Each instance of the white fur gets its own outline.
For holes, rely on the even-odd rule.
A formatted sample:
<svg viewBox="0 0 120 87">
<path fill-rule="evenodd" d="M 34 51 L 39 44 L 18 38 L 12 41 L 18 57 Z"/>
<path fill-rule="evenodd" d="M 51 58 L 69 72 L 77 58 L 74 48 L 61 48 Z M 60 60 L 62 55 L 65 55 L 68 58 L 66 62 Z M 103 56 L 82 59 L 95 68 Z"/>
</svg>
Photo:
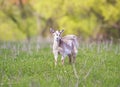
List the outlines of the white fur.
<svg viewBox="0 0 120 87">
<path fill-rule="evenodd" d="M 61 37 L 61 35 L 63 31 L 64 30 L 60 31 L 57 31 L 51 30 L 52 33 L 54 38 L 53 47 L 53 52 L 55 60 L 55 65 L 57 65 L 57 62 L 58 54 L 61 54 L 62 55 L 61 60 L 62 60 L 62 64 L 64 64 L 64 60 L 66 56 L 69 56 L 69 61 L 72 62 L 72 59 L 74 63 L 75 61 L 75 60 L 78 50 L 77 51 L 78 45 L 77 37 L 74 35 L 68 35 L 64 37 Z"/>
</svg>

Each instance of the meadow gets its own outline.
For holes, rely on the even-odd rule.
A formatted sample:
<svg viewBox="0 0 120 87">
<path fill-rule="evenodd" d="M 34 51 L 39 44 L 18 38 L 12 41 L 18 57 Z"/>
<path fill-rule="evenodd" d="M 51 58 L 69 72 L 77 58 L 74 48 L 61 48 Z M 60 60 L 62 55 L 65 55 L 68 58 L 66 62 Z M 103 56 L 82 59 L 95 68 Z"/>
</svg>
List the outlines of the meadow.
<svg viewBox="0 0 120 87">
<path fill-rule="evenodd" d="M 52 52 L 51 44 L 49 43 L 44 43 L 46 44 L 40 43 L 31 43 L 29 44 L 25 42 L 0 42 L 0 87 L 120 87 L 120 44 L 106 43 L 108 42 L 100 43 L 80 43 L 79 49 L 75 64 L 69 64 L 68 59 L 67 57 L 65 60 L 65 64 L 63 65 L 61 64 L 61 60 L 60 55 L 58 59 L 58 64 L 56 67 L 54 64 L 54 58 Z"/>
</svg>

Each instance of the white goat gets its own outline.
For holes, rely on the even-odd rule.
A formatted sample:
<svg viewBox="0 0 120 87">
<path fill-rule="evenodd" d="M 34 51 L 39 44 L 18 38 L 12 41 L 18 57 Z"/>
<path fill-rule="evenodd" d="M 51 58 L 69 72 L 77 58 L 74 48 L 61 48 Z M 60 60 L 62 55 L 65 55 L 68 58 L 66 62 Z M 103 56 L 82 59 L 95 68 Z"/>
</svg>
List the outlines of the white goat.
<svg viewBox="0 0 120 87">
<path fill-rule="evenodd" d="M 64 60 L 67 55 L 69 58 L 69 62 L 72 63 L 73 62 L 74 64 L 75 61 L 78 50 L 77 51 L 78 47 L 78 43 L 77 38 L 75 35 L 69 35 L 62 37 L 61 36 L 64 30 L 58 31 L 59 30 L 55 31 L 54 29 L 50 28 L 50 32 L 51 32 L 54 38 L 53 47 L 53 52 L 55 60 L 55 65 L 57 65 L 57 62 L 58 54 L 61 54 L 62 56 L 61 61 L 62 59 L 62 64 L 64 64 Z"/>
</svg>

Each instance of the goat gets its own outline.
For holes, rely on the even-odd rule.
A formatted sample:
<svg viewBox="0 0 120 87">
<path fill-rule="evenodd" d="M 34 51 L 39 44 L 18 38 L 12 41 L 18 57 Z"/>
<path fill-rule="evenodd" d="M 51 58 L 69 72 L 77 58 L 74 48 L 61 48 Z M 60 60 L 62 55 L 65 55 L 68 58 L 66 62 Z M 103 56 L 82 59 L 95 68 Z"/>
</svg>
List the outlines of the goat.
<svg viewBox="0 0 120 87">
<path fill-rule="evenodd" d="M 55 65 L 57 65 L 57 62 L 58 54 L 61 54 L 62 55 L 61 60 L 63 65 L 64 64 L 64 60 L 67 55 L 69 58 L 69 63 L 72 63 L 73 62 L 74 64 L 78 50 L 78 45 L 77 36 L 73 35 L 68 35 L 63 37 L 61 36 L 64 31 L 64 30 L 57 31 L 59 30 L 55 31 L 54 29 L 50 28 L 50 32 L 52 33 L 54 39 L 53 44 L 53 52 L 55 61 Z"/>
</svg>

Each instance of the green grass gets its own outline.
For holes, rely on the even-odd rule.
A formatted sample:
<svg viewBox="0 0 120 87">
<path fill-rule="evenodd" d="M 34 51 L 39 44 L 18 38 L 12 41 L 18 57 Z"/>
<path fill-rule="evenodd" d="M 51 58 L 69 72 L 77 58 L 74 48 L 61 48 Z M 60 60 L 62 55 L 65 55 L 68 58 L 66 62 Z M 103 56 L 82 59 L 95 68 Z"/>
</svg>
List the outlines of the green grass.
<svg viewBox="0 0 120 87">
<path fill-rule="evenodd" d="M 54 64 L 54 60 L 53 56 L 52 51 L 49 44 L 41 45 L 43 44 L 33 44 L 27 45 L 24 43 L 0 43 L 0 87 L 120 87 L 120 45 L 118 44 L 109 44 L 105 43 L 99 44 L 91 43 L 93 44 L 81 44 L 80 46 L 75 65 L 72 65 L 68 63 L 68 58 L 65 59 L 65 64 L 64 67 L 61 63 L 60 55 L 58 59 L 58 64 L 55 68 Z"/>
</svg>

